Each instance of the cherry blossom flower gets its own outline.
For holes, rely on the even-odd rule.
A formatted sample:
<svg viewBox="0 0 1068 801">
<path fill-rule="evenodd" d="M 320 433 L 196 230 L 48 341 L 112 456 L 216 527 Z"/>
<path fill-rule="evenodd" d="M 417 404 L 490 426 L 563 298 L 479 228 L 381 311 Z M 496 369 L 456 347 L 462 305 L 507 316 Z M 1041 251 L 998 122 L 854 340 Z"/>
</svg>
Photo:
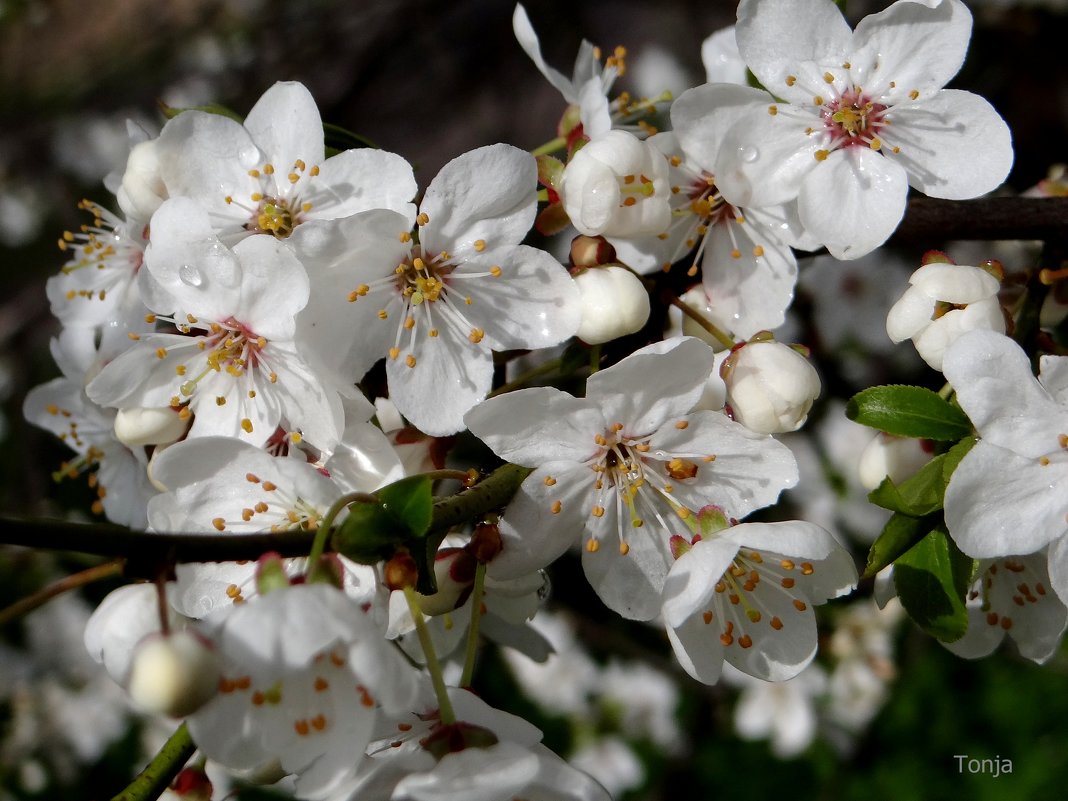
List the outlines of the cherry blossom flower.
<svg viewBox="0 0 1068 801">
<path fill-rule="evenodd" d="M 410 165 L 401 156 L 371 148 L 347 150 L 326 160 L 321 119 L 312 95 L 302 84 L 279 82 L 266 91 L 241 124 L 222 115 L 193 110 L 183 112 L 165 125 L 153 149 L 160 177 L 169 197 L 185 196 L 194 200 L 208 211 L 219 238 L 228 246 L 251 234 L 262 233 L 284 240 L 294 233 L 302 222 L 318 219 L 333 219 L 380 207 L 410 214 L 416 185 Z"/>
<path fill-rule="evenodd" d="M 659 232 L 667 228 L 670 218 L 667 164 L 658 151 L 648 143 L 625 131 L 613 130 L 601 134 L 587 142 L 571 159 L 564 170 L 559 187 L 559 194 L 564 210 L 577 230 L 588 236 L 600 235 L 626 237 Z"/>
<path fill-rule="evenodd" d="M 307 275 L 289 249 L 272 237 L 252 237 L 238 243 L 232 252 L 215 237 L 205 211 L 187 198 L 172 198 L 154 215 L 152 240 L 148 252 L 141 293 L 151 307 L 176 328 L 176 333 L 157 332 L 135 337 L 133 346 L 105 367 L 86 389 L 91 399 L 105 406 L 170 407 L 194 418 L 188 436 L 223 435 L 240 438 L 258 446 L 267 442 L 281 423 L 322 450 L 330 451 L 340 439 L 343 414 L 339 395 L 326 389 L 294 346 L 294 315 L 305 305 L 309 292 Z"/>
<path fill-rule="evenodd" d="M 743 673 L 728 663 L 724 665 L 723 678 L 726 683 L 740 688 L 741 692 L 734 709 L 734 727 L 739 736 L 747 740 L 769 739 L 772 754 L 781 759 L 789 759 L 799 756 L 815 739 L 818 727 L 817 701 L 825 691 L 827 684 L 827 674 L 819 664 L 812 663 L 791 679 L 777 682 L 766 682 Z"/>
<path fill-rule="evenodd" d="M 47 281 L 46 290 L 53 314 L 66 325 L 98 327 L 129 316 L 131 312 L 143 314 L 145 310 L 136 288 L 135 278 L 143 262 L 144 250 L 147 243 L 143 224 L 127 221 L 91 201 L 83 200 L 78 206 L 93 215 L 93 222 L 82 226 L 78 233 L 65 232 L 60 240 L 60 247 L 65 252 L 71 251 L 71 257 L 62 267 L 60 273 Z"/>
<path fill-rule="evenodd" d="M 659 151 L 668 164 L 670 222 L 646 237 L 623 231 L 610 239 L 622 261 L 643 274 L 669 267 L 694 252 L 693 263 L 688 274 L 695 275 L 700 264 L 702 282 L 708 298 L 712 322 L 742 338 L 781 326 L 792 297 L 797 275 L 796 261 L 789 246 L 814 247 L 801 230 L 794 205 L 763 209 L 739 208 L 728 200 L 717 185 L 712 170 L 712 159 L 691 149 L 673 131 L 653 135 L 647 145 Z M 674 125 L 686 127 L 688 119 L 673 107 Z"/>
<path fill-rule="evenodd" d="M 950 480 L 945 497 L 945 517 L 950 534 L 964 553 L 981 560 L 1030 554 L 1048 546 L 1050 583 L 1063 602 L 1068 602 L 1068 504 L 1065 500 L 1068 483 L 1068 357 L 1042 356 L 1040 376 L 1035 379 L 1026 353 L 1008 337 L 989 331 L 976 330 L 963 335 L 946 353 L 943 370 L 956 393 L 956 398 L 982 437 L 960 462 Z"/>
<path fill-rule="evenodd" d="M 1068 621 L 1068 609 L 1060 598 L 1050 590 L 1046 548 L 1033 554 L 980 561 L 975 580 L 967 593 L 968 627 L 963 638 L 942 645 L 957 655 L 972 659 L 986 656 L 993 652 L 1007 635 L 1013 640 L 1023 656 L 1038 663 L 1046 662 L 1056 652 Z"/>
<path fill-rule="evenodd" d="M 896 343 L 911 339 L 921 357 L 934 369 L 940 370 L 946 349 L 965 332 L 979 328 L 1004 333 L 1005 322 L 998 296 L 1000 282 L 994 274 L 979 267 L 932 261 L 919 268 L 909 279 L 910 287 L 887 314 L 886 328 L 890 339 Z"/>
<path fill-rule="evenodd" d="M 883 11 L 865 18 L 853 32 L 832 0 L 810 0 L 788 4 L 743 0 L 738 9 L 737 42 L 741 55 L 768 92 L 723 84 L 706 85 L 683 94 L 672 111 L 686 109 L 689 118 L 709 123 L 717 117 L 727 120 L 726 133 L 709 138 L 694 126 L 675 125 L 681 141 L 704 145 L 720 189 L 743 206 L 767 206 L 797 199 L 801 224 L 837 258 L 856 258 L 882 244 L 901 220 L 909 185 L 935 198 L 962 199 L 992 191 L 1005 179 L 1012 162 L 1010 132 L 1002 119 L 985 100 L 968 92 L 941 89 L 960 69 L 970 37 L 971 14 L 960 0 L 924 3 L 900 0 Z"/>
<path fill-rule="evenodd" d="M 589 378 L 585 400 L 551 388 L 524 389 L 485 401 L 466 415 L 467 426 L 503 459 L 535 468 L 505 511 L 500 525 L 504 551 L 488 566 L 491 575 L 514 576 L 546 565 L 579 539 L 584 540 L 582 559 L 587 577 L 607 606 L 631 619 L 650 619 L 657 614 L 664 581 L 672 562 L 669 537 L 694 525 L 695 510 L 711 503 L 722 505 L 733 518 L 769 504 L 797 480 L 795 463 L 787 448 L 767 437 L 756 435 L 716 411 L 691 411 L 702 395 L 713 364 L 714 352 L 698 339 L 684 338 L 650 345 Z"/>
<path fill-rule="evenodd" d="M 593 137 L 606 132 L 613 126 L 607 93 L 623 69 L 623 52 L 610 56 L 604 66 L 601 65 L 599 49 L 586 40 L 582 41 L 576 57 L 572 78 L 567 77 L 546 63 L 541 53 L 539 39 L 522 4 L 517 4 L 513 14 L 513 31 L 520 46 L 551 85 L 560 92 L 566 102 L 578 106 L 583 131 L 586 136 Z"/>
<path fill-rule="evenodd" d="M 121 442 L 114 434 L 115 411 L 98 405 L 86 395 L 85 380 L 99 369 L 100 362 L 112 352 L 112 337 L 105 335 L 98 350 L 92 329 L 72 327 L 64 330 L 51 346 L 53 356 L 65 375 L 30 390 L 23 403 L 23 415 L 31 422 L 55 434 L 77 454 L 76 458 L 64 463 L 55 477 L 75 477 L 88 473 L 89 485 L 95 489 L 98 497 L 92 506 L 95 512 L 104 514 L 113 522 L 141 529 L 146 524 L 145 503 L 156 494 L 146 474 L 147 459 L 142 448 L 131 449 Z"/>
<path fill-rule="evenodd" d="M 770 681 L 782 681 L 797 675 L 815 656 L 817 641 L 816 621 L 813 606 L 853 589 L 858 576 L 850 555 L 829 533 L 814 524 L 797 521 L 774 523 L 745 523 L 730 527 L 720 510 L 707 509 L 702 511 L 702 522 L 713 515 L 720 517 L 720 525 L 702 526 L 703 534 L 692 541 L 676 536 L 673 551 L 679 555 L 666 578 L 663 597 L 663 614 L 667 632 L 680 664 L 694 678 L 710 685 L 719 679 L 724 659 L 747 674 Z"/>
<path fill-rule="evenodd" d="M 391 398 L 401 413 L 423 432 L 440 437 L 463 429 L 463 414 L 490 391 L 493 370 L 491 350 L 548 347 L 571 337 L 579 327 L 579 293 L 564 268 L 544 251 L 520 244 L 533 222 L 536 211 L 536 163 L 528 153 L 500 143 L 465 153 L 444 166 L 427 189 L 419 211 L 417 240 L 410 235 L 408 219 L 392 211 L 371 211 L 331 223 L 309 223 L 300 254 L 312 277 L 312 298 L 298 320 L 298 343 L 315 354 L 335 386 L 351 385 L 384 355 Z"/>
<path fill-rule="evenodd" d="M 389 798 L 398 801 L 496 801 L 507 798 L 543 799 L 547 801 L 608 801 L 609 795 L 595 780 L 573 768 L 541 744 L 541 732 L 526 720 L 493 708 L 468 691 L 449 688 L 449 697 L 457 722 L 444 723 L 436 706 L 400 717 L 386 738 L 372 743 L 354 781 L 347 784 L 333 798 L 344 799 Z M 298 793 L 304 793 L 298 780 Z"/>
<path fill-rule="evenodd" d="M 380 703 L 397 715 L 414 703 L 418 686 L 415 673 L 381 637 L 369 615 L 343 593 L 326 584 L 304 584 L 276 589 L 251 601 L 219 609 L 202 622 L 215 643 L 224 667 L 217 697 L 187 719 L 191 733 L 203 754 L 233 769 L 246 769 L 276 761 L 284 773 L 298 773 L 308 792 L 336 786 L 355 770 L 355 756 L 363 752 L 374 735 Z"/>
</svg>

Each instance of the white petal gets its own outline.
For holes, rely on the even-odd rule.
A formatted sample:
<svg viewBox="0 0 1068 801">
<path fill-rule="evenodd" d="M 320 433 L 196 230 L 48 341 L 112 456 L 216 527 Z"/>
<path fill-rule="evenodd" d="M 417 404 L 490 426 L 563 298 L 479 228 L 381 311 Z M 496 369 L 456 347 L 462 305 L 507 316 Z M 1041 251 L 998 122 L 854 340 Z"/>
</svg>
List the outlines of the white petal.
<svg viewBox="0 0 1068 801">
<path fill-rule="evenodd" d="M 1036 459 L 1025 458 L 983 440 L 975 445 L 954 471 L 945 494 L 945 517 L 950 534 L 964 553 L 975 558 L 990 558 L 1036 551 L 1068 532 L 1068 522 L 1065 518 L 1064 490 L 1068 485 L 1068 462 L 1061 461 L 1043 465 Z"/>
<path fill-rule="evenodd" d="M 921 267 L 910 277 L 909 282 L 928 297 L 954 304 L 970 304 L 996 295 L 1001 287 L 997 278 L 985 270 L 969 266 L 932 262 Z"/>
<path fill-rule="evenodd" d="M 522 4 L 517 3 L 514 11 L 512 20 L 514 33 L 519 44 L 541 73 L 563 96 L 568 103 L 578 103 L 578 96 L 571 80 L 558 71 L 547 64 L 541 54 L 539 39 Z"/>
<path fill-rule="evenodd" d="M 886 322 L 886 330 L 889 337 L 893 342 L 898 343 L 911 338 L 931 324 L 936 302 L 920 291 L 911 287 L 889 310 Z"/>
<path fill-rule="evenodd" d="M 831 254 L 840 259 L 857 258 L 870 252 L 883 243 L 897 227 L 904 214 L 908 189 L 907 176 L 901 167 L 866 147 L 857 146 L 844 148 L 833 152 L 808 175 L 802 184 L 799 196 L 799 214 L 805 229 L 826 245 Z"/>
<path fill-rule="evenodd" d="M 464 421 L 474 435 L 482 439 L 501 459 L 531 467 L 536 467 L 550 461 L 586 462 L 600 450 L 593 437 L 607 428 L 604 417 L 595 401 L 577 399 L 555 388 L 543 387 L 517 390 L 483 401 L 468 412 Z"/>
<path fill-rule="evenodd" d="M 412 201 L 418 189 L 411 165 L 399 155 L 385 151 L 367 148 L 342 152 L 328 159 L 321 165 L 319 174 L 310 185 L 310 191 L 315 204 L 307 216 L 316 219 L 335 219 L 373 209 L 390 209 L 407 217 L 409 229 L 414 223 L 415 207 Z"/>
<path fill-rule="evenodd" d="M 299 158 L 309 165 L 320 165 L 324 158 L 323 132 L 321 118 L 315 102 L 307 88 L 296 82 L 277 82 L 265 92 L 250 111 L 245 120 L 244 126 L 269 163 L 284 174 L 290 172 Z"/>
<path fill-rule="evenodd" d="M 535 470 L 522 484 L 501 518 L 500 529 L 503 545 L 502 553 L 489 564 L 486 574 L 495 579 L 505 580 L 521 577 L 546 566 L 579 541 L 591 506 L 589 497 L 593 490 L 592 474 L 588 467 L 566 462 L 550 462 Z"/>
<path fill-rule="evenodd" d="M 918 91 L 921 98 L 925 98 L 946 85 L 959 70 L 963 63 L 971 35 L 972 19 L 968 8 L 958 0 L 944 0 L 932 7 L 922 3 L 898 2 L 878 13 L 867 16 L 858 23 L 853 36 L 850 58 L 850 74 L 855 83 L 880 102 L 889 105 L 905 102 L 911 91 Z"/>
<path fill-rule="evenodd" d="M 581 310 L 578 291 L 567 271 L 550 254 L 535 248 L 521 245 L 485 251 L 461 265 L 448 277 L 450 290 L 471 299 L 464 309 L 465 318 L 483 329 L 493 342 L 495 349 L 542 348 L 557 344 L 574 335 L 579 325 Z M 485 275 L 495 265 L 503 271 L 499 278 Z M 471 273 L 478 273 L 479 277 L 467 277 Z"/>
<path fill-rule="evenodd" d="M 848 60 L 852 31 L 833 0 L 795 0 L 789 3 L 770 3 L 757 0 L 744 0 L 738 8 L 737 39 L 739 51 L 743 59 L 765 87 L 774 94 L 798 102 L 788 94 L 799 87 L 789 87 L 786 81 L 788 75 L 799 73 L 799 66 L 806 61 L 829 65 L 839 65 Z"/>
<path fill-rule="evenodd" d="M 701 53 L 702 63 L 705 68 L 707 81 L 711 83 L 730 83 L 745 86 L 747 77 L 747 67 L 739 52 L 735 32 L 735 26 L 729 26 L 712 34 L 702 42 Z"/>
<path fill-rule="evenodd" d="M 716 318 L 725 321 L 733 334 L 740 339 L 747 339 L 759 331 L 776 329 L 784 322 L 786 310 L 792 299 L 797 276 L 797 265 L 791 250 L 747 219 L 741 226 L 732 220 L 714 226 L 710 232 L 702 262 L 702 281 Z"/>
<path fill-rule="evenodd" d="M 391 398 L 404 416 L 423 432 L 437 437 L 456 433 L 464 428 L 463 415 L 486 396 L 492 384 L 493 367 L 491 351 L 482 345 L 475 345 L 460 336 L 450 327 L 444 327 L 436 338 L 420 332 L 410 355 L 417 359 L 414 367 L 408 367 L 404 353 L 396 359 L 387 359 L 386 366 Z"/>
<path fill-rule="evenodd" d="M 724 139 L 729 131 L 750 109 L 757 108 L 766 111 L 766 107 L 774 101 L 765 91 L 742 85 L 710 83 L 684 91 L 673 103 L 670 112 L 674 133 L 689 162 L 696 168 L 712 171 L 721 152 Z"/>
<path fill-rule="evenodd" d="M 448 754 L 429 772 L 409 774 L 398 783 L 394 792 L 395 798 L 410 798 L 416 801 L 496 801 L 501 798 L 522 796 L 523 790 L 538 774 L 538 758 L 527 749 L 504 740 L 488 748 L 471 748 Z"/>
<path fill-rule="evenodd" d="M 679 627 L 666 626 L 666 631 L 677 661 L 690 676 L 705 684 L 711 685 L 717 682 L 723 669 L 724 650 L 717 633 L 711 632 L 699 614 L 690 617 Z"/>
<path fill-rule="evenodd" d="M 606 419 L 611 425 L 618 422 L 625 426 L 620 435 L 639 437 L 651 433 L 672 417 L 687 413 L 698 401 L 713 367 L 714 354 L 710 347 L 696 338 L 687 337 L 653 344 L 640 349 L 615 365 L 592 375 L 587 382 L 587 399 L 601 405 Z"/>
<path fill-rule="evenodd" d="M 1068 357 L 1056 356 L 1045 354 L 1040 357 L 1040 371 L 1039 380 L 1042 385 L 1061 406 L 1068 406 Z"/>
<path fill-rule="evenodd" d="M 1027 457 L 1038 457 L 1059 450 L 1058 434 L 1068 433 L 1068 409 L 1056 403 L 1033 377 L 1027 356 L 1013 340 L 1001 334 L 990 331 L 973 331 L 964 335 L 946 352 L 943 362 L 943 371 L 956 392 L 958 401 L 987 443 L 1000 446 Z"/>
<path fill-rule="evenodd" d="M 891 124 L 885 131 L 883 152 L 907 171 L 910 185 L 932 197 L 951 199 L 967 199 L 992 191 L 1004 181 L 1013 163 L 1011 134 L 1003 119 L 985 99 L 968 92 L 957 90 L 942 90 L 925 101 L 894 107 L 885 117 Z M 899 154 L 887 149 L 899 146 Z"/>
<path fill-rule="evenodd" d="M 664 585 L 662 611 L 665 623 L 674 629 L 682 626 L 687 618 L 700 614 L 707 609 L 714 592 L 714 586 L 732 562 L 739 549 L 739 543 L 718 537 L 698 541 L 692 548 L 677 559 L 671 568 Z"/>
<path fill-rule="evenodd" d="M 532 226 L 537 210 L 537 167 L 534 158 L 527 152 L 506 144 L 496 144 L 464 153 L 444 166 L 428 187 L 419 209 L 429 217 L 429 223 L 421 229 L 421 241 L 425 253 L 434 254 L 442 250 L 460 258 L 475 253 L 475 242 L 481 240 L 490 248 L 519 244 Z"/>
</svg>

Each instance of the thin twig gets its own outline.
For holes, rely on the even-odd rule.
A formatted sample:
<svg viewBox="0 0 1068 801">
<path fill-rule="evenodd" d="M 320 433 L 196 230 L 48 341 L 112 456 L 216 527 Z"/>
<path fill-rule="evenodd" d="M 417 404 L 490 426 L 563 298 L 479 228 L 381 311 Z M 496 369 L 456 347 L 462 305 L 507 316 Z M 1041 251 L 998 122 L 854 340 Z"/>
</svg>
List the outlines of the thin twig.
<svg viewBox="0 0 1068 801">
<path fill-rule="evenodd" d="M 0 611 L 0 627 L 40 607 L 53 598 L 66 592 L 106 578 L 121 575 L 123 568 L 123 560 L 117 559 L 79 572 L 58 580 L 23 598 Z"/>
</svg>

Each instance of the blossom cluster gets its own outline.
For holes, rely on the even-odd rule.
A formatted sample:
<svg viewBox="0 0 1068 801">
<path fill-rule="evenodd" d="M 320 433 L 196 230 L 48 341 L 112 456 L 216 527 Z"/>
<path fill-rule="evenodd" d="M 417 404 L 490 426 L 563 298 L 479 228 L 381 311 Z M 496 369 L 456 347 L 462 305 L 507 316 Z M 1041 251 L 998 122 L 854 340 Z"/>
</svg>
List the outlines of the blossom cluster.
<svg viewBox="0 0 1068 801">
<path fill-rule="evenodd" d="M 857 261 L 879 249 L 903 219 L 909 187 L 938 199 L 972 198 L 997 189 L 1013 164 L 1009 129 L 984 98 L 945 86 L 963 65 L 972 19 L 961 0 L 900 0 L 851 29 L 832 0 L 741 0 L 737 26 L 706 41 L 709 82 L 671 98 L 609 97 L 627 56 L 582 43 L 571 78 L 548 65 L 524 7 L 514 9 L 515 38 L 566 104 L 553 141 L 533 154 L 502 142 L 458 154 L 421 190 L 410 163 L 388 150 L 328 148 L 317 104 L 301 83 L 275 83 L 243 118 L 201 109 L 175 110 L 157 134 L 135 129 L 125 170 L 108 180 L 114 203 L 82 202 L 92 221 L 59 241 L 69 259 L 46 289 L 62 329 L 51 349 L 63 376 L 31 391 L 24 413 L 77 452 L 60 474 L 88 473 L 107 519 L 153 535 L 188 531 L 216 537 L 303 531 L 314 543 L 307 558 L 176 565 L 172 581 L 124 586 L 95 611 L 84 637 L 90 653 L 144 710 L 183 718 L 204 757 L 254 782 L 282 781 L 301 799 L 608 798 L 605 788 L 542 746 L 534 725 L 485 703 L 469 689 L 480 635 L 543 663 L 553 648 L 532 622 L 544 601 L 547 567 L 574 552 L 594 593 L 612 613 L 659 628 L 680 667 L 700 683 L 802 689 L 776 750 L 796 754 L 816 727 L 806 698 L 827 693 L 842 728 L 859 731 L 881 705 L 892 670 L 886 623 L 867 607 L 830 644 L 839 665 L 829 677 L 816 662 L 820 605 L 855 589 L 859 572 L 835 520 L 786 520 L 766 511 L 805 480 L 806 459 L 796 439 L 822 389 L 818 371 L 785 325 L 799 275 L 795 249 Z M 938 437 L 897 431 L 871 435 L 852 489 L 883 498 L 972 444 L 942 488 L 950 545 L 977 561 L 966 602 L 968 625 L 948 646 L 967 657 L 989 653 L 1007 633 L 1036 662 L 1051 656 L 1068 622 L 1068 549 L 1063 498 L 1068 430 L 1066 357 L 1045 355 L 1036 380 L 999 297 L 1005 272 L 993 262 L 968 267 L 930 253 L 885 321 L 892 342 L 910 341 L 957 397 L 946 417 L 979 432 L 934 455 L 922 444 Z M 522 471 L 510 495 L 437 532 L 432 514 L 418 531 L 393 501 L 399 488 L 463 478 L 469 488 L 494 458 Z M 668 298 L 682 322 L 662 331 L 650 309 L 664 300 L 652 275 L 675 267 L 694 280 L 686 293 Z M 747 689 L 737 727 L 759 737 L 778 725 Z M 902 500 L 881 502 L 902 519 L 927 519 Z M 571 245 L 566 265 L 546 241 L 556 235 Z M 911 615 L 907 580 L 895 585 Z"/>
</svg>

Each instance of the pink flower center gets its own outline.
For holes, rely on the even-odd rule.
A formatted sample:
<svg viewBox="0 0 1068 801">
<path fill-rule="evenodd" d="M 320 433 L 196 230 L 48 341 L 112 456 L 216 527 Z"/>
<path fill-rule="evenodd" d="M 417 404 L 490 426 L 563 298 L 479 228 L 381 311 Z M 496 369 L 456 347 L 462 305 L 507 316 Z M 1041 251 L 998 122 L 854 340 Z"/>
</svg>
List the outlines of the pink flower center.
<svg viewBox="0 0 1068 801">
<path fill-rule="evenodd" d="M 879 130 L 887 124 L 884 120 L 887 106 L 873 102 L 855 87 L 844 93 L 839 97 L 824 104 L 821 111 L 826 126 L 832 137 L 832 149 L 851 146 L 865 145 L 879 151 L 882 145 L 878 135 Z"/>
</svg>

